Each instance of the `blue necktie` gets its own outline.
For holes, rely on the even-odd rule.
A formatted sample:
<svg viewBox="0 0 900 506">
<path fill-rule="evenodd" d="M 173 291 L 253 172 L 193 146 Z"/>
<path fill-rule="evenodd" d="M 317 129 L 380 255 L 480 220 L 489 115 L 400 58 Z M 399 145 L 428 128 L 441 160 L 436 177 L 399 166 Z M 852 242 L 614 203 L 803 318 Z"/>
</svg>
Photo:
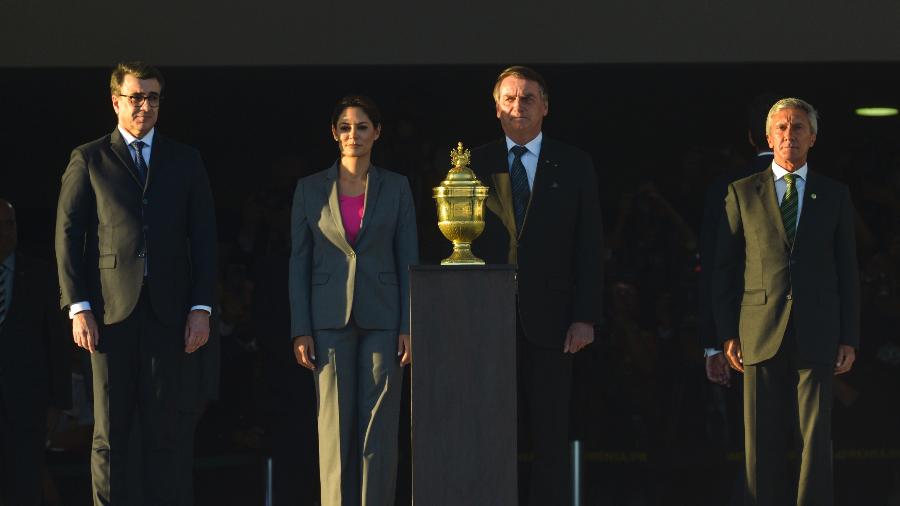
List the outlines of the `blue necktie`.
<svg viewBox="0 0 900 506">
<path fill-rule="evenodd" d="M 135 164 L 141 184 L 143 185 L 146 183 L 147 169 L 146 162 L 142 154 L 142 150 L 145 145 L 145 143 L 139 140 L 136 140 L 130 144 L 136 150 Z"/>
<path fill-rule="evenodd" d="M 530 197 L 530 191 L 527 174 L 523 163 L 521 157 L 528 151 L 526 147 L 517 145 L 511 148 L 514 158 L 510 170 L 513 202 L 517 233 L 520 234 L 523 226 Z"/>
</svg>

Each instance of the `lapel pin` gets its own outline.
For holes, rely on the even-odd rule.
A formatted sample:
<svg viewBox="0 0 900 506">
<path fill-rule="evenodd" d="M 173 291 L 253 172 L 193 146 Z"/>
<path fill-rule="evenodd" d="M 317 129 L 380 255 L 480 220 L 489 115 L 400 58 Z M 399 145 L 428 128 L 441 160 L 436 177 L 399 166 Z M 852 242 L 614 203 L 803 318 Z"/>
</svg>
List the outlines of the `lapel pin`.
<svg viewBox="0 0 900 506">
<path fill-rule="evenodd" d="M 810 195 L 811 199 L 815 200 L 817 197 L 818 196 L 814 193 L 813 193 Z"/>
</svg>

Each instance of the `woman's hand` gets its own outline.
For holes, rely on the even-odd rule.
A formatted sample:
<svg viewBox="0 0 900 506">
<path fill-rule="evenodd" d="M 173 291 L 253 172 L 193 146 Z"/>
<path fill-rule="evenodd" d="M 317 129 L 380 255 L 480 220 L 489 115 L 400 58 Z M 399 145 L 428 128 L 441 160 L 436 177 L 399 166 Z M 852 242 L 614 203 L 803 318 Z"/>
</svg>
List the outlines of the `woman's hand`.
<svg viewBox="0 0 900 506">
<path fill-rule="evenodd" d="M 315 359 L 315 346 L 312 336 L 305 335 L 303 336 L 298 336 L 293 339 L 293 347 L 295 356 L 297 363 L 310 370 L 315 372 L 316 368 L 314 363 Z"/>
<path fill-rule="evenodd" d="M 398 350 L 397 354 L 401 361 L 401 366 L 405 366 L 411 362 L 410 334 L 400 334 L 398 338 Z"/>
</svg>

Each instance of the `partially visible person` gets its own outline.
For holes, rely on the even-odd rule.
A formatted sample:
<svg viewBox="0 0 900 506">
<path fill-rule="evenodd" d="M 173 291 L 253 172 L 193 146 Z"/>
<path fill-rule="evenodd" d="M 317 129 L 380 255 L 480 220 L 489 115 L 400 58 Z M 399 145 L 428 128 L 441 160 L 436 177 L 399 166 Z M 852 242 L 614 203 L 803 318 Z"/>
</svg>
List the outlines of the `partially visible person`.
<svg viewBox="0 0 900 506">
<path fill-rule="evenodd" d="M 323 506 L 393 505 L 396 485 L 398 429 L 403 365 L 410 363 L 408 269 L 418 261 L 415 213 L 409 184 L 404 177 L 371 164 L 372 149 L 381 132 L 381 115 L 372 100 L 359 96 L 347 96 L 339 102 L 332 116 L 332 133 L 341 157 L 328 169 L 301 179 L 296 186 L 291 215 L 292 238 L 289 285 L 293 347 L 298 364 L 314 371 L 317 394 L 321 499 Z"/>
<path fill-rule="evenodd" d="M 473 246 L 474 254 L 489 263 L 516 265 L 517 273 L 517 368 L 520 418 L 524 439 L 532 442 L 535 457 L 531 467 L 529 498 L 531 506 L 570 504 L 569 428 L 574 356 L 594 341 L 594 325 L 600 322 L 602 310 L 602 228 L 597 179 L 591 157 L 582 150 L 543 135 L 542 123 L 549 110 L 549 96 L 544 78 L 529 67 L 512 66 L 499 73 L 493 87 L 494 109 L 505 137 L 472 150 L 471 165 L 481 182 L 491 188 L 485 204 L 485 230 Z"/>
<path fill-rule="evenodd" d="M 205 167 L 198 151 L 159 134 L 156 128 L 165 80 L 159 70 L 143 62 L 119 63 L 110 75 L 111 104 L 118 121 L 111 133 L 74 149 L 62 179 L 57 211 L 56 250 L 62 307 L 70 313 L 74 343 L 91 352 L 95 420 L 91 465 L 93 496 L 95 505 L 124 504 L 130 495 L 142 495 L 144 504 L 175 505 L 179 468 L 176 464 L 178 411 L 184 356 L 205 345 L 209 336 L 209 321 L 215 296 L 217 242 L 214 204 Z M 128 467 L 129 439 L 133 422 L 137 417 L 140 425 L 143 461 L 140 491 L 129 491 Z"/>
<path fill-rule="evenodd" d="M 767 140 L 775 155 L 770 168 L 730 184 L 717 240 L 712 292 L 717 335 L 731 368 L 744 373 L 744 425 L 747 505 L 831 506 L 834 502 L 834 492 L 831 424 L 835 377 L 852 369 L 860 336 L 860 289 L 854 230 L 855 215 L 848 187 L 810 169 L 806 159 L 817 138 L 818 113 L 809 103 L 793 97 L 776 101 L 767 115 Z M 801 451 L 798 483 L 788 486 L 785 472 L 787 443 L 785 425 L 799 428 Z"/>
<path fill-rule="evenodd" d="M 754 158 L 741 170 L 731 171 L 717 178 L 709 184 L 705 194 L 700 246 L 700 275 L 698 299 L 698 332 L 700 344 L 704 349 L 707 379 L 714 383 L 727 386 L 731 383 L 730 367 L 721 350 L 716 336 L 712 305 L 712 273 L 715 262 L 716 235 L 724 208 L 725 197 L 730 183 L 766 169 L 772 163 L 773 153 L 766 139 L 766 120 L 769 108 L 780 98 L 770 93 L 766 93 L 755 96 L 747 107 L 747 139 L 755 154 Z"/>
<path fill-rule="evenodd" d="M 47 435 L 59 419 L 61 411 L 71 406 L 71 343 L 65 338 L 63 316 L 58 307 L 58 290 L 51 266 L 19 250 L 15 209 L 8 201 L 0 199 L 0 341 L 8 344 L 7 350 L 0 355 L 0 477 L 0 504 L 21 506 L 37 506 L 41 504 L 44 472 L 44 452 Z"/>
</svg>

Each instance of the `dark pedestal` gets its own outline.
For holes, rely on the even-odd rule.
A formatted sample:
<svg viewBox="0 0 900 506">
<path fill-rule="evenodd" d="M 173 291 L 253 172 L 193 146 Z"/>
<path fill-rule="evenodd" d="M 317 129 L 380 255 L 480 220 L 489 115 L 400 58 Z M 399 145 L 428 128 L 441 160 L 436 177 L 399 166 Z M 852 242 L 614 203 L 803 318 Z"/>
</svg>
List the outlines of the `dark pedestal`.
<svg viewBox="0 0 900 506">
<path fill-rule="evenodd" d="M 511 266 L 492 266 L 456 267 L 420 266 L 411 268 L 411 324 L 413 365 L 411 377 L 411 409 L 413 504 L 419 506 L 458 506 L 463 505 L 508 506 L 517 504 L 515 273 Z"/>
</svg>

